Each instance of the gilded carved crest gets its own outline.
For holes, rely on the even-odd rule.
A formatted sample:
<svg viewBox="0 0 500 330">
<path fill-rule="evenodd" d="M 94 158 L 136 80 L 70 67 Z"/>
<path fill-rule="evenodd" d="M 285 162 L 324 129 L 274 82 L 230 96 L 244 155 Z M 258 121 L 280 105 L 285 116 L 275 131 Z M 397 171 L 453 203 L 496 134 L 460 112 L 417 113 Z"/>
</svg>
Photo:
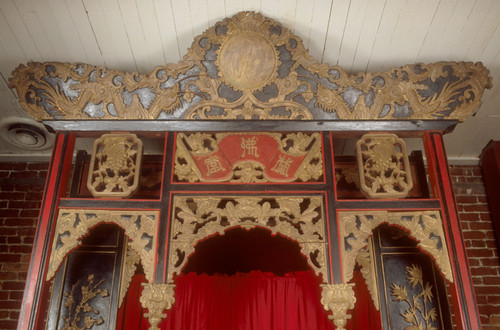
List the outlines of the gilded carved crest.
<svg viewBox="0 0 500 330">
<path fill-rule="evenodd" d="M 127 73 L 82 63 L 67 63 L 51 62 L 22 64 L 14 71 L 9 86 L 16 89 L 22 105 L 28 113 L 38 120 L 51 119 L 201 119 L 344 120 L 358 120 L 457 119 L 462 121 L 477 110 L 485 88 L 492 88 L 489 72 L 481 63 L 463 62 L 440 62 L 432 64 L 414 64 L 381 72 L 348 74 L 340 67 L 317 62 L 309 55 L 300 38 L 278 22 L 254 12 L 241 12 L 217 23 L 196 38 L 181 62 L 157 67 L 150 73 Z"/>
</svg>

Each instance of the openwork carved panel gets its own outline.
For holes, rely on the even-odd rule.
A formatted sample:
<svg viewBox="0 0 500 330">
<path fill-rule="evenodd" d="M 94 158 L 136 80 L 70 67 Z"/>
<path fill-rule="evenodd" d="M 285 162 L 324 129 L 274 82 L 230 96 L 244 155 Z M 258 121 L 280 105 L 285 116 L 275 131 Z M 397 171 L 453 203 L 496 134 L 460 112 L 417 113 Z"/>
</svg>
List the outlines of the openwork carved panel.
<svg viewBox="0 0 500 330">
<path fill-rule="evenodd" d="M 315 182 L 322 178 L 323 172 L 323 163 L 320 133 L 291 133 L 287 134 L 275 133 L 200 133 L 188 134 L 178 133 L 176 142 L 175 163 L 174 173 L 177 181 L 194 182 L 219 182 L 223 181 L 247 183 L 264 182 L 283 182 L 296 181 Z"/>
<path fill-rule="evenodd" d="M 92 155 L 90 163 L 87 187 L 94 197 L 107 197 L 124 198 L 128 197 L 138 188 L 142 156 L 142 141 L 134 134 L 104 134 L 98 139 L 94 141 Z"/>
<path fill-rule="evenodd" d="M 241 227 L 248 230 L 257 227 L 265 228 L 297 241 L 310 266 L 317 275 L 322 275 L 326 284 L 327 275 L 325 227 L 323 205 L 323 199 L 319 196 L 258 197 L 175 196 L 173 200 L 174 214 L 170 243 L 170 251 L 168 273 L 168 282 L 172 283 L 174 274 L 179 274 L 186 263 L 188 258 L 194 251 L 196 243 L 205 238 L 218 234 L 223 235 L 226 230 L 236 227 Z"/>
<path fill-rule="evenodd" d="M 418 241 L 418 246 L 435 260 L 436 264 L 444 276 L 448 281 L 453 282 L 451 267 L 446 241 L 443 230 L 443 225 L 439 211 L 392 212 L 386 211 L 343 211 L 339 213 L 339 225 L 341 241 L 341 247 L 343 270 L 343 278 L 345 283 L 353 278 L 353 271 L 357 258 L 361 257 L 364 258 L 364 251 L 368 244 L 368 239 L 372 233 L 372 230 L 383 223 L 387 223 L 391 225 L 395 225 L 408 231 L 411 237 Z M 363 266 L 367 262 L 360 262 Z"/>
<path fill-rule="evenodd" d="M 125 234 L 130 238 L 130 247 L 139 254 L 140 258 L 147 280 L 153 282 L 155 249 L 157 237 L 156 237 L 159 213 L 158 211 L 130 211 L 124 210 L 114 211 L 110 210 L 72 209 L 60 209 L 58 215 L 46 279 L 52 278 L 66 255 L 80 244 L 80 239 L 99 223 L 113 223 L 119 226 L 125 230 Z"/>
<path fill-rule="evenodd" d="M 411 171 L 405 141 L 392 134 L 364 134 L 356 144 L 356 152 L 358 164 L 360 187 L 365 194 L 372 198 L 389 198 L 406 197 L 413 186 Z"/>
<path fill-rule="evenodd" d="M 175 118 L 198 119 L 263 119 L 286 120 L 331 119 L 360 120 L 369 119 L 457 119 L 462 121 L 477 110 L 485 88 L 492 88 L 489 72 L 481 63 L 463 62 L 440 62 L 432 64 L 415 64 L 374 73 L 347 74 L 341 67 L 318 63 L 309 55 L 300 38 L 279 23 L 254 12 L 241 12 L 220 22 L 196 38 L 181 62 L 158 67 L 148 74 L 121 72 L 81 63 L 74 64 L 51 62 L 20 65 L 13 73 L 9 86 L 16 89 L 23 107 L 36 119 L 171 119 Z"/>
</svg>

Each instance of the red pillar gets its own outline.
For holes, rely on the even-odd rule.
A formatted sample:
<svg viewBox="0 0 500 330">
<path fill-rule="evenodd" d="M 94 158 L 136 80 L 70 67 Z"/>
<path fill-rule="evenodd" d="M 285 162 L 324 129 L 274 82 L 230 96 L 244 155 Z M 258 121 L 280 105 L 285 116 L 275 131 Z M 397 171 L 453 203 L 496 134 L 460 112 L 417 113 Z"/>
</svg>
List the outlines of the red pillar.
<svg viewBox="0 0 500 330">
<path fill-rule="evenodd" d="M 43 293 L 47 291 L 45 287 L 46 282 L 45 280 L 48 261 L 52 240 L 59 201 L 64 193 L 71 168 L 73 149 L 75 139 L 74 134 L 66 132 L 58 132 L 56 135 L 43 196 L 30 262 L 18 324 L 18 330 L 33 329 L 41 329 L 44 316 L 39 310 L 46 308 L 43 296 Z"/>
<path fill-rule="evenodd" d="M 458 329 L 469 329 L 474 330 L 481 329 L 479 314 L 476 302 L 470 270 L 464 242 L 456 203 L 443 140 L 441 132 L 427 132 L 424 137 L 427 160 L 430 178 L 432 183 L 434 196 L 440 200 L 445 234 L 447 240 L 453 275 L 454 283 L 450 283 L 450 291 L 453 301 L 453 309 L 455 316 L 455 323 Z"/>
</svg>

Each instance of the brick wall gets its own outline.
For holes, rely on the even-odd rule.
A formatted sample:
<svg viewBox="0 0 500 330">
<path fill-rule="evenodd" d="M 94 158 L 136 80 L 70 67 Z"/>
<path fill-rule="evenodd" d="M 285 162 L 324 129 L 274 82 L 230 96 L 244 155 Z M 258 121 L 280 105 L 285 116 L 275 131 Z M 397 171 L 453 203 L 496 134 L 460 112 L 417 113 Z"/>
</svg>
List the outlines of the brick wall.
<svg viewBox="0 0 500 330">
<path fill-rule="evenodd" d="M 0 329 L 15 329 L 21 304 L 24 286 L 44 184 L 44 179 L 47 172 L 47 164 L 0 163 Z M 500 329 L 500 260 L 492 227 L 492 223 L 480 168 L 473 167 L 458 166 L 451 169 L 452 176 L 457 196 L 458 206 L 478 303 L 480 312 L 483 329 Z"/>
<path fill-rule="evenodd" d="M 482 329 L 500 329 L 500 259 L 491 216 L 480 167 L 454 166 L 451 170 L 462 228 L 473 279 L 477 301 L 481 317 Z"/>
<path fill-rule="evenodd" d="M 15 163 L 0 163 L 0 329 L 16 329 L 21 304 L 34 236 L 48 165 L 44 163 L 37 164 Z"/>
</svg>

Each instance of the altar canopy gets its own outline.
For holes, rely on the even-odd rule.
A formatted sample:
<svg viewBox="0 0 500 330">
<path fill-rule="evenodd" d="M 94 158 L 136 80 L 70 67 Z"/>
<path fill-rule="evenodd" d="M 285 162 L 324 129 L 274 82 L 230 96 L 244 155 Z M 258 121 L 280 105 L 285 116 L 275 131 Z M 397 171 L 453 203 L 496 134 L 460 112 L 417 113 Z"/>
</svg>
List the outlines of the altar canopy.
<svg viewBox="0 0 500 330">
<path fill-rule="evenodd" d="M 148 74 L 121 72 L 87 64 L 50 62 L 19 65 L 9 82 L 27 113 L 57 131 L 18 328 L 84 329 L 144 328 L 181 329 L 431 329 L 479 329 L 480 323 L 442 137 L 478 109 L 484 90 L 492 87 L 488 71 L 481 63 L 461 62 L 416 63 L 382 72 L 349 74 L 340 67 L 314 61 L 298 37 L 278 22 L 257 13 L 241 12 L 216 24 L 196 38 L 181 62 L 160 66 Z M 222 253 L 203 247 L 203 242 L 237 229 L 250 233 L 257 229 L 288 239 L 294 245 L 283 248 L 304 258 L 302 267 L 287 269 L 284 255 L 274 263 L 282 269 L 269 271 L 258 266 L 233 274 L 188 271 L 198 247 L 217 259 Z M 264 242 L 245 254 L 260 260 L 280 248 Z"/>
</svg>

